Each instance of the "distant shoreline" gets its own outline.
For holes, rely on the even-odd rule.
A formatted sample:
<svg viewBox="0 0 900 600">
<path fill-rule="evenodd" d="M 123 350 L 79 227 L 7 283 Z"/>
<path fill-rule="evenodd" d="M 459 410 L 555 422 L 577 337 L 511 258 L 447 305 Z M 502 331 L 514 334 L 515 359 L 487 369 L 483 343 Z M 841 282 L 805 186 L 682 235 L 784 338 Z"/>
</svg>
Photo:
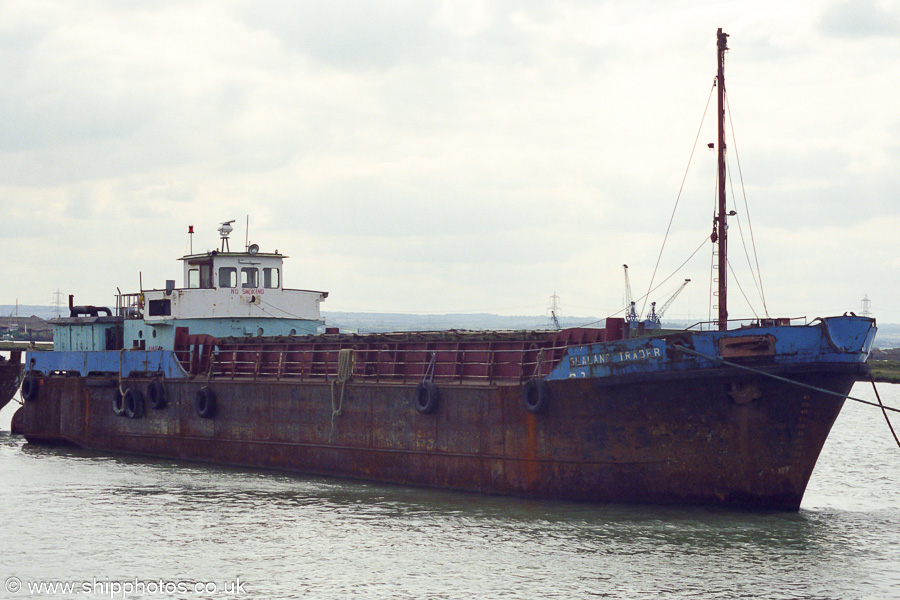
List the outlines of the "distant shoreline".
<svg viewBox="0 0 900 600">
<path fill-rule="evenodd" d="M 361 333 L 375 333 L 408 331 L 481 330 L 547 330 L 555 328 L 547 315 L 529 315 L 511 316 L 482 313 L 416 314 L 381 312 L 352 312 L 323 310 L 322 315 L 326 321 L 327 325 Z M 18 305 L 18 317 L 9 315 L 15 306 L 0 305 L 0 336 L 11 325 L 34 333 L 36 338 L 50 339 L 50 325 L 45 321 L 56 317 L 58 308 L 54 306 Z M 900 348 L 900 324 L 878 323 L 878 333 L 875 340 L 875 347 L 886 351 Z M 561 328 L 588 327 L 602 327 L 606 317 L 579 316 L 559 316 Z M 664 322 L 665 329 L 681 329 L 695 324 L 695 322 L 673 320 Z M 900 351 L 888 360 L 900 361 Z M 873 351 L 873 359 L 888 358 L 879 356 Z M 61 312 L 67 317 L 68 308 Z M 45 330 L 43 335 L 37 335 L 40 330 Z"/>
</svg>

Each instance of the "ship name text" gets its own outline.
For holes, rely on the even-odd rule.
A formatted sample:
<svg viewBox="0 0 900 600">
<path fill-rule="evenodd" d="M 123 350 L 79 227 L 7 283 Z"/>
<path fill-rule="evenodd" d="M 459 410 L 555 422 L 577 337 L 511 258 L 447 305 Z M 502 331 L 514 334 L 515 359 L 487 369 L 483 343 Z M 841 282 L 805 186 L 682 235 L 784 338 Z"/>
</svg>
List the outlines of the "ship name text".
<svg viewBox="0 0 900 600">
<path fill-rule="evenodd" d="M 661 358 L 662 354 L 660 348 L 649 348 L 628 351 L 604 353 L 597 353 L 578 356 L 572 356 L 568 359 L 570 368 L 585 367 L 610 363 L 616 363 L 637 361 L 657 358 Z"/>
</svg>

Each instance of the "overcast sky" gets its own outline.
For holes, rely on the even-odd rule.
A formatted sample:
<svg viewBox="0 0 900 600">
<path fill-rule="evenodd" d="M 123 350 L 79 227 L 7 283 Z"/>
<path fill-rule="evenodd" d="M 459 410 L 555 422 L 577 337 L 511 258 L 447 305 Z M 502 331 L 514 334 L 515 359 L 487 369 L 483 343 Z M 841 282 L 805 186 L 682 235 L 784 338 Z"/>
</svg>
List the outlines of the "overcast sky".
<svg viewBox="0 0 900 600">
<path fill-rule="evenodd" d="M 635 297 L 646 293 L 698 131 L 699 140 L 655 281 L 674 276 L 649 297 L 663 303 L 686 277 L 693 281 L 668 311 L 670 318 L 706 319 L 709 309 L 711 229 L 715 198 L 714 97 L 703 128 L 699 129 L 715 75 L 715 28 L 730 33 L 725 75 L 735 139 L 729 141 L 729 165 L 738 202 L 729 228 L 736 284 L 730 288 L 731 317 L 763 313 L 739 235 L 752 223 L 768 311 L 773 316 L 820 316 L 858 310 L 866 293 L 879 320 L 900 323 L 900 0 L 710 2 L 667 0 L 564 1 L 394 0 L 72 2 L 0 0 L 0 198 L 1 304 L 51 304 L 57 289 L 80 304 L 111 305 L 115 293 L 163 287 L 166 279 L 181 279 L 179 257 L 188 251 L 187 225 L 195 226 L 194 251 L 216 248 L 218 222 L 237 219 L 232 249 L 243 248 L 248 214 L 250 241 L 287 255 L 285 286 L 329 291 L 324 310 L 543 314 L 555 290 L 564 315 L 608 316 L 623 306 L 622 263 L 629 264 Z"/>
</svg>

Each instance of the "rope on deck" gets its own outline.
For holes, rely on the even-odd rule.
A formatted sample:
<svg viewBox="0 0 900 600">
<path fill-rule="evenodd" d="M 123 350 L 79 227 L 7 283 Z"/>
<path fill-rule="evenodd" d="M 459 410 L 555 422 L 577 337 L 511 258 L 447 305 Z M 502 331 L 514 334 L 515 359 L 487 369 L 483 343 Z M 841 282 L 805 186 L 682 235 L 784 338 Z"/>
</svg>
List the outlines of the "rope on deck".
<svg viewBox="0 0 900 600">
<path fill-rule="evenodd" d="M 338 355 L 338 363 L 337 378 L 331 382 L 332 424 L 332 431 L 335 418 L 341 416 L 342 412 L 342 405 L 346 383 L 352 376 L 355 365 L 355 357 L 351 348 L 340 349 Z M 335 401 L 335 383 L 341 383 L 341 392 L 337 404 Z"/>
</svg>

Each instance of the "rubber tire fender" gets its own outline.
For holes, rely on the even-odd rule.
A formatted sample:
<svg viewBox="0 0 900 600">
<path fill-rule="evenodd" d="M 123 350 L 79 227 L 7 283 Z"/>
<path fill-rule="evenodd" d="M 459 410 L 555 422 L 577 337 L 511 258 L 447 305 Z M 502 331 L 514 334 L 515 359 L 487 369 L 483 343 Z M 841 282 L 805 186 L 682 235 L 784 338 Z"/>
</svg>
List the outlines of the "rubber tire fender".
<svg viewBox="0 0 900 600">
<path fill-rule="evenodd" d="M 211 388 L 207 387 L 203 387 L 196 392 L 195 399 L 195 408 L 198 415 L 202 418 L 214 418 L 217 410 L 215 394 Z"/>
<path fill-rule="evenodd" d="M 546 380 L 540 379 L 532 379 L 525 383 L 522 389 L 522 403 L 525 410 L 530 413 L 534 414 L 538 414 L 546 411 L 549 405 L 550 399 L 550 393 L 549 386 Z"/>
<path fill-rule="evenodd" d="M 438 386 L 430 381 L 423 381 L 416 386 L 414 402 L 416 410 L 421 414 L 432 414 L 437 408 L 440 401 L 440 394 Z"/>
<path fill-rule="evenodd" d="M 112 404 L 112 410 L 116 416 L 124 416 L 125 410 L 124 396 L 120 390 L 121 389 L 116 389 L 113 397 Z"/>
<path fill-rule="evenodd" d="M 167 392 L 164 384 L 160 379 L 155 379 L 148 384 L 146 394 L 150 407 L 157 410 L 160 410 L 165 408 L 167 404 Z"/>
<path fill-rule="evenodd" d="M 126 389 L 123 398 L 124 415 L 129 418 L 136 419 L 143 417 L 145 411 L 144 406 L 144 399 L 142 393 L 137 388 L 131 387 Z"/>
<path fill-rule="evenodd" d="M 29 373 L 23 380 L 21 388 L 21 395 L 25 401 L 32 401 L 38 398 L 39 393 L 40 383 L 38 377 L 31 373 Z"/>
</svg>

